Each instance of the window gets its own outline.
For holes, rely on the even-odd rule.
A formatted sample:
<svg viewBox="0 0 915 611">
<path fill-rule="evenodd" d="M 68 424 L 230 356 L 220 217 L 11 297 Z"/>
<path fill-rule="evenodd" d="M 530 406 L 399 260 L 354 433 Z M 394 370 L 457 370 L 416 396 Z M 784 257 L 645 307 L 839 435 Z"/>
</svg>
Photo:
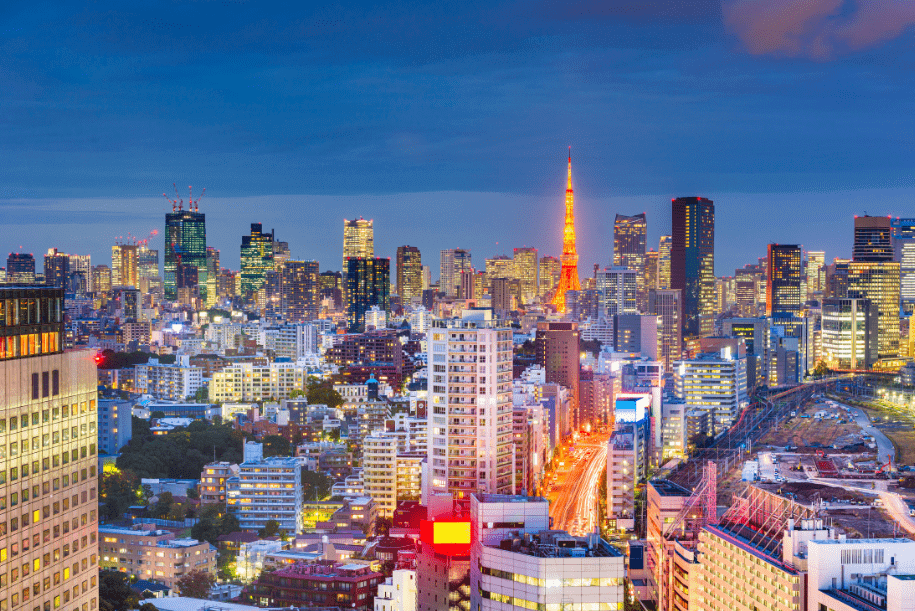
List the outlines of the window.
<svg viewBox="0 0 915 611">
<path fill-rule="evenodd" d="M 56 396 L 60 394 L 60 379 L 59 370 L 56 369 L 52 371 L 52 395 Z"/>
<path fill-rule="evenodd" d="M 39 399 L 39 374 L 33 372 L 31 382 L 32 380 L 32 390 L 31 399 L 35 400 Z"/>
<path fill-rule="evenodd" d="M 42 373 L 42 397 L 46 398 L 50 396 L 50 372 L 46 371 Z"/>
</svg>

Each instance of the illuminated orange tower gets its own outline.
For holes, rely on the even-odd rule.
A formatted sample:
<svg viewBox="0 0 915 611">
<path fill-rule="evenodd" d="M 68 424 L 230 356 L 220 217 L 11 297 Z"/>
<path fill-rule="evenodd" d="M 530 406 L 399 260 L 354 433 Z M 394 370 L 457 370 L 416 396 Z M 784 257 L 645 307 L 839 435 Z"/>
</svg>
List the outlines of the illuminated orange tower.
<svg viewBox="0 0 915 611">
<path fill-rule="evenodd" d="M 558 312 L 565 313 L 565 295 L 568 290 L 580 291 L 580 283 L 577 268 L 578 257 L 576 247 L 576 238 L 575 233 L 571 160 L 571 147 L 569 147 L 568 170 L 568 178 L 565 203 L 566 207 L 565 221 L 563 233 L 563 251 L 561 257 L 561 269 L 559 282 L 553 302 Z"/>
</svg>

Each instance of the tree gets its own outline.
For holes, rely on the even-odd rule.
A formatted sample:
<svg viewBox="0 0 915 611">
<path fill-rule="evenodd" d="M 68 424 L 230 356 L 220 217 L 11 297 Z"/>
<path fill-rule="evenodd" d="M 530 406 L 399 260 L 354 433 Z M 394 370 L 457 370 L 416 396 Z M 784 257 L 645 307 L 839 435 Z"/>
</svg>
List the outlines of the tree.
<svg viewBox="0 0 915 611">
<path fill-rule="evenodd" d="M 199 499 L 199 495 L 198 491 L 194 488 L 187 488 L 186 491 L 186 496 L 190 499 L 195 499 L 193 500 Z"/>
<path fill-rule="evenodd" d="M 300 389 L 294 389 L 289 392 L 288 399 L 296 399 L 302 397 L 307 397 L 307 393 Z"/>
<path fill-rule="evenodd" d="M 258 531 L 258 536 L 262 539 L 278 535 L 280 532 L 280 525 L 278 521 L 271 519 L 266 522 L 264 527 Z"/>
<path fill-rule="evenodd" d="M 303 469 L 301 478 L 302 480 L 303 500 L 307 501 L 324 499 L 329 495 L 334 481 L 329 477 L 320 472 Z"/>
<path fill-rule="evenodd" d="M 117 571 L 101 570 L 99 574 L 99 583 L 100 609 L 104 611 L 127 611 L 137 608 L 139 601 L 139 596 L 130 588 L 129 578 L 126 574 Z"/>
<path fill-rule="evenodd" d="M 209 403 L 209 394 L 207 385 L 202 385 L 204 386 L 199 387 L 193 396 L 194 403 Z"/>
<path fill-rule="evenodd" d="M 815 377 L 823 377 L 829 375 L 831 372 L 829 368 L 827 367 L 825 362 L 821 360 L 816 365 L 813 370 L 812 375 Z"/>
<path fill-rule="evenodd" d="M 139 479 L 136 474 L 129 470 L 107 469 L 102 472 L 101 495 L 104 505 L 100 510 L 105 517 L 111 520 L 120 518 L 128 509 L 138 501 L 138 493 L 141 489 Z"/>
<path fill-rule="evenodd" d="M 215 576 L 203 571 L 194 570 L 178 579 L 176 583 L 182 596 L 185 597 L 204 599 L 208 598 L 211 589 L 215 583 Z"/>
<path fill-rule="evenodd" d="M 147 602 L 140 605 L 139 610 L 140 611 L 158 611 L 158 608 L 154 605 L 151 603 Z"/>
<path fill-rule="evenodd" d="M 191 536 L 196 539 L 216 545 L 219 536 L 239 531 L 240 524 L 237 518 L 233 514 L 227 513 L 224 505 L 210 504 L 202 507 L 198 516 L 199 520 L 191 529 Z"/>
<path fill-rule="evenodd" d="M 281 456 L 292 456 L 292 445 L 285 437 L 278 435 L 267 435 L 262 439 L 263 447 L 263 453 L 264 457 Z"/>
<path fill-rule="evenodd" d="M 342 396 L 333 387 L 333 383 L 329 380 L 320 380 L 316 378 L 310 378 L 307 384 L 307 399 L 309 404 L 322 404 L 332 408 L 336 408 L 342 406 L 344 402 Z"/>
<path fill-rule="evenodd" d="M 154 517 L 164 519 L 167 517 L 172 508 L 173 502 L 173 496 L 171 492 L 166 491 L 159 494 L 157 502 L 151 510 Z"/>
<path fill-rule="evenodd" d="M 159 410 L 155 410 L 150 413 L 150 418 L 153 419 L 161 419 L 165 417 L 165 415 L 164 411 Z"/>
</svg>

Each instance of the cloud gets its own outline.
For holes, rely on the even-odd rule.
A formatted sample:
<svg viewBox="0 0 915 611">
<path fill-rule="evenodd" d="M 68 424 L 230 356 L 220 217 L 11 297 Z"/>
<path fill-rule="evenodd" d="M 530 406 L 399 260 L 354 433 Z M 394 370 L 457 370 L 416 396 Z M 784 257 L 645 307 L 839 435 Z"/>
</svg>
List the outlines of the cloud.
<svg viewBox="0 0 915 611">
<path fill-rule="evenodd" d="M 725 28 L 737 36 L 751 54 L 790 57 L 803 57 L 823 61 L 848 53 L 872 48 L 901 35 L 915 23 L 915 3 L 911 0 L 725 0 L 722 7 Z"/>
</svg>

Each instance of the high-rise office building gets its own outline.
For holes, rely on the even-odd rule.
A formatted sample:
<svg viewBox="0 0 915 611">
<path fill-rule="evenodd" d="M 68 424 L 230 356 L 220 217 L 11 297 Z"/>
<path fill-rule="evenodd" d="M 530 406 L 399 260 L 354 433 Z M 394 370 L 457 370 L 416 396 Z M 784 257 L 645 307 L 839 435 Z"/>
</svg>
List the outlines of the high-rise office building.
<svg viewBox="0 0 915 611">
<path fill-rule="evenodd" d="M 797 245 L 769 244 L 768 250 L 766 306 L 768 316 L 775 314 L 798 314 L 801 310 L 805 297 L 801 291 L 802 278 L 801 259 L 801 248 Z"/>
<path fill-rule="evenodd" d="M 807 298 L 811 299 L 815 293 L 824 291 L 825 277 L 825 273 L 824 269 L 825 263 L 825 252 L 821 251 L 808 251 L 806 264 Z"/>
<path fill-rule="evenodd" d="M 68 254 L 69 262 L 68 266 L 69 270 L 69 281 L 71 286 L 77 286 L 84 287 L 85 292 L 94 290 L 92 283 L 92 268 L 90 255 L 84 255 Z M 68 290 L 67 292 L 79 293 L 82 291 L 76 290 Z"/>
<path fill-rule="evenodd" d="M 319 277 L 319 265 L 317 261 L 298 261 L 288 260 L 283 265 L 281 286 L 282 296 L 282 308 L 286 322 L 302 322 L 317 319 L 319 314 L 321 289 Z"/>
<path fill-rule="evenodd" d="M 560 278 L 552 301 L 558 312 L 564 312 L 566 305 L 565 295 L 568 290 L 581 291 L 581 286 L 577 268 L 578 257 L 577 253 L 574 220 L 574 197 L 572 181 L 571 157 L 569 153 L 568 166 L 567 187 L 565 201 L 565 218 L 563 234 L 563 250 L 561 258 Z"/>
<path fill-rule="evenodd" d="M 900 331 L 899 324 L 900 294 L 900 264 L 892 261 L 851 261 L 848 265 L 848 277 L 847 298 L 868 298 L 877 309 L 878 323 L 878 350 L 880 358 L 897 356 L 899 351 Z"/>
<path fill-rule="evenodd" d="M 116 244 L 112 246 L 112 282 L 113 286 L 126 286 L 139 287 L 138 264 L 138 248 L 136 244 Z"/>
<path fill-rule="evenodd" d="M 522 304 L 528 304 L 533 302 L 538 295 L 539 291 L 539 269 L 538 252 L 536 248 L 530 247 L 514 248 L 513 260 L 514 276 L 520 283 L 521 300 Z"/>
<path fill-rule="evenodd" d="M 512 488 L 512 330 L 491 318 L 491 310 L 465 309 L 460 319 L 435 320 L 428 334 L 430 359 L 428 429 L 428 461 L 430 468 L 429 492 L 434 493 L 452 493 L 459 498 L 467 498 L 473 492 L 508 494 Z M 478 349 L 468 353 L 469 346 Z"/>
<path fill-rule="evenodd" d="M 638 271 L 625 267 L 611 267 L 598 271 L 596 275 L 596 285 L 599 296 L 602 315 L 610 317 L 617 315 L 638 313 L 637 303 L 638 287 Z"/>
<path fill-rule="evenodd" d="M 162 279 L 159 272 L 159 251 L 154 249 L 150 249 L 144 239 L 138 246 L 137 256 L 138 276 L 139 288 L 144 292 L 158 292 L 162 290 L 163 286 Z"/>
<path fill-rule="evenodd" d="M 461 272 L 473 270 L 470 251 L 458 248 L 442 250 L 440 254 L 440 273 L 439 290 L 444 293 L 447 297 L 457 297 L 459 292 Z"/>
<path fill-rule="evenodd" d="M 893 251 L 891 218 L 887 216 L 854 216 L 854 227 L 853 261 L 868 262 L 881 262 L 893 260 Z"/>
<path fill-rule="evenodd" d="M 900 296 L 903 310 L 907 313 L 912 313 L 915 308 L 915 218 L 896 218 L 890 221 L 893 228 L 894 261 L 900 263 L 900 277 L 901 291 Z"/>
<path fill-rule="evenodd" d="M 831 369 L 854 370 L 866 370 L 871 368 L 878 358 L 879 350 L 878 312 L 869 299 L 841 298 L 827 298 L 822 301 L 822 348 L 823 360 Z"/>
<path fill-rule="evenodd" d="M 669 372 L 674 361 L 680 359 L 682 355 L 682 325 L 681 316 L 682 308 L 680 291 L 675 289 L 659 289 L 649 291 L 649 298 L 648 309 L 649 313 L 658 317 L 657 329 L 658 341 L 658 353 L 657 358 L 664 363 L 665 372 Z"/>
<path fill-rule="evenodd" d="M 723 336 L 742 338 L 747 354 L 747 386 L 751 389 L 767 383 L 769 366 L 770 320 L 764 317 L 745 317 L 741 318 L 729 318 L 722 321 Z"/>
<path fill-rule="evenodd" d="M 683 197 L 672 200 L 671 283 L 671 288 L 682 290 L 683 318 L 683 337 L 709 336 L 713 333 L 715 314 L 715 276 L 714 272 L 715 220 L 714 201 L 701 197 Z"/>
<path fill-rule="evenodd" d="M 89 351 L 64 351 L 64 289 L 45 287 L 0 287 L 0 326 L 4 329 L 0 346 L 0 436 L 6 449 L 2 467 L 7 489 L 0 511 L 4 540 L 0 554 L 0 600 L 8 609 L 99 609 L 97 528 L 98 524 L 97 369 Z M 44 438 L 43 446 L 27 440 Z"/>
<path fill-rule="evenodd" d="M 35 282 L 35 260 L 33 255 L 29 253 L 9 253 L 7 260 L 7 270 L 6 282 L 13 284 L 31 284 Z"/>
<path fill-rule="evenodd" d="M 540 285 L 540 296 L 542 297 L 555 288 L 558 284 L 561 268 L 561 263 L 559 259 L 548 255 L 540 258 L 540 267 L 539 271 Z"/>
<path fill-rule="evenodd" d="M 209 308 L 214 307 L 218 302 L 220 297 L 219 286 L 219 277 L 221 268 L 220 263 L 220 251 L 212 247 L 207 247 L 206 251 L 207 271 L 207 285 L 205 305 Z"/>
<path fill-rule="evenodd" d="M 274 240 L 272 245 L 273 251 L 274 271 L 281 272 L 286 261 L 290 260 L 290 251 L 288 242 Z"/>
<path fill-rule="evenodd" d="M 361 217 L 358 219 L 350 220 L 344 219 L 343 252 L 343 271 L 345 272 L 347 258 L 374 258 L 374 241 L 373 220 L 367 220 Z"/>
<path fill-rule="evenodd" d="M 649 250 L 645 256 L 644 274 L 646 291 L 658 289 L 658 276 L 659 254 L 657 251 Z"/>
<path fill-rule="evenodd" d="M 389 300 L 390 284 L 389 270 L 390 260 L 386 258 L 369 258 L 349 257 L 347 261 L 345 280 L 346 284 L 347 318 L 350 330 L 356 331 L 364 329 L 365 319 L 365 313 L 373 306 L 377 306 L 383 310 L 388 310 L 390 306 Z"/>
<path fill-rule="evenodd" d="M 645 312 L 647 301 L 647 289 L 645 281 L 645 259 L 647 244 L 647 222 L 645 212 L 631 216 L 616 214 L 614 228 L 614 243 L 613 262 L 614 266 L 629 268 L 637 272 L 637 307 L 640 312 Z"/>
<path fill-rule="evenodd" d="M 241 294 L 246 297 L 254 296 L 265 284 L 267 271 L 274 271 L 273 250 L 274 233 L 264 233 L 262 223 L 251 223 L 250 235 L 242 237 L 240 256 Z"/>
<path fill-rule="evenodd" d="M 206 239 L 205 214 L 194 210 L 177 210 L 173 208 L 173 212 L 165 214 L 165 252 L 163 274 L 164 298 L 169 301 L 178 300 L 178 265 L 194 266 L 197 271 L 197 279 L 202 297 L 206 297 L 207 274 L 206 257 Z"/>
<path fill-rule="evenodd" d="M 586 423 L 581 421 L 579 412 L 580 352 L 580 331 L 576 322 L 538 322 L 535 336 L 535 347 L 537 363 L 545 369 L 547 383 L 555 383 L 569 389 L 571 399 L 570 417 L 574 430 L 580 430 Z"/>
<path fill-rule="evenodd" d="M 421 297 L 423 288 L 423 268 L 420 251 L 417 247 L 405 245 L 397 247 L 396 260 L 396 286 L 397 292 L 404 304 L 408 304 L 413 297 Z"/>
<path fill-rule="evenodd" d="M 44 258 L 44 269 L 45 285 L 55 287 L 67 289 L 69 270 L 69 255 L 63 253 L 59 253 L 56 248 L 50 248 Z"/>
<path fill-rule="evenodd" d="M 659 238 L 658 259 L 658 270 L 657 277 L 658 289 L 670 289 L 671 259 L 671 254 L 672 236 L 664 235 Z"/>
<path fill-rule="evenodd" d="M 97 266 L 93 266 L 91 276 L 92 291 L 97 294 L 111 291 L 112 287 L 112 282 L 111 271 L 109 267 L 105 265 L 99 265 Z"/>
</svg>

